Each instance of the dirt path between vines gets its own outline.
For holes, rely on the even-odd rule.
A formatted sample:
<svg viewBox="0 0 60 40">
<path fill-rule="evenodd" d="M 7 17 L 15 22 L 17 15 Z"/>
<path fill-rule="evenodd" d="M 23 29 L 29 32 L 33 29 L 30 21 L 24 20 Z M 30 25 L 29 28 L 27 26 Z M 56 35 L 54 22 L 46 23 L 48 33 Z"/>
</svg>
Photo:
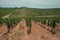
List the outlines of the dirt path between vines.
<svg viewBox="0 0 60 40">
<path fill-rule="evenodd" d="M 31 26 L 31 33 L 28 35 L 27 31 L 28 31 L 28 29 L 26 25 L 26 23 L 25 20 L 23 20 L 13 29 L 14 31 L 12 31 L 12 33 L 9 38 L 10 38 L 10 40 L 60 40 L 60 36 L 57 36 L 56 34 L 52 34 L 50 31 L 44 28 L 45 27 L 48 28 L 48 26 L 44 25 L 43 24 L 41 25 L 41 23 L 40 24 L 33 21 L 31 21 L 32 24 L 32 26 Z M 21 35 L 20 34 L 21 34 Z M 11 37 L 11 38 L 10 38 Z M 13 38 L 12 38 L 13 37 Z"/>
<path fill-rule="evenodd" d="M 0 40 L 8 40 L 6 39 L 11 40 L 60 40 L 60 36 L 55 34 L 52 34 L 49 30 L 45 29 L 47 28 L 49 27 L 45 25 L 40 23 L 36 23 L 35 21 L 31 21 L 32 27 L 31 25 L 31 30 L 30 34 L 28 34 L 27 30 L 28 32 L 28 27 L 26 26 L 26 22 L 24 18 L 22 21 L 21 21 L 14 27 L 9 31 L 11 32 L 6 35 L 3 35 L 7 33 L 8 29 L 6 25 L 4 23 L 4 25 L 0 27 Z M 45 26 L 46 28 L 44 28 Z M 59 34 L 60 34 L 60 33 L 59 32 Z"/>
<path fill-rule="evenodd" d="M 12 12 L 10 13 L 9 14 L 2 17 L 3 18 L 8 18 L 11 14 L 12 16 Z M 16 9 L 15 12 L 19 10 L 17 9 Z"/>
<path fill-rule="evenodd" d="M 42 25 L 35 24 L 37 23 L 33 21 L 31 22 L 32 24 L 31 29 L 31 33 L 30 34 L 25 36 L 25 37 L 22 38 L 22 40 L 60 40 L 60 38 L 57 37 L 60 37 L 60 36 L 56 37 L 58 36 L 54 35 L 46 29 L 43 28 Z M 44 24 L 44 26 L 45 26 L 45 25 Z"/>
<path fill-rule="evenodd" d="M 2 17 L 3 18 L 7 18 L 13 13 L 9 13 L 9 14 Z"/>
<path fill-rule="evenodd" d="M 4 22 L 1 26 L 0 24 L 0 40 L 7 40 L 8 36 L 8 29 L 6 24 Z"/>
<path fill-rule="evenodd" d="M 12 30 L 10 30 L 9 36 L 9 40 L 21 40 L 26 34 L 27 36 L 27 29 L 25 20 L 24 19 L 18 23 Z"/>
</svg>

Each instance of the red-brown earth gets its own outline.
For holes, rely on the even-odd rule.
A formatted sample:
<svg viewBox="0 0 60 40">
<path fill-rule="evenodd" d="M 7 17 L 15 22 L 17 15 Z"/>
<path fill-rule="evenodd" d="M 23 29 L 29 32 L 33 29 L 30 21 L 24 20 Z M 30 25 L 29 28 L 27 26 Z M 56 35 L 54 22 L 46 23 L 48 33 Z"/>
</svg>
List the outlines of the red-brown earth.
<svg viewBox="0 0 60 40">
<path fill-rule="evenodd" d="M 31 31 L 28 35 L 28 31 L 30 28 L 29 29 L 26 25 L 26 23 L 24 19 L 17 24 L 17 25 L 12 28 L 10 28 L 10 30 L 8 29 L 6 24 L 2 23 L 4 24 L 0 25 L 0 40 L 60 40 L 60 24 L 58 24 L 57 23 L 56 28 L 55 27 L 53 31 L 55 32 L 55 34 L 53 34 L 50 32 L 52 29 L 52 28 L 48 26 L 41 23 L 36 22 L 31 20 L 31 25 L 32 23 L 31 30 L 29 31 Z M 9 30 L 9 32 L 7 31 Z"/>
</svg>

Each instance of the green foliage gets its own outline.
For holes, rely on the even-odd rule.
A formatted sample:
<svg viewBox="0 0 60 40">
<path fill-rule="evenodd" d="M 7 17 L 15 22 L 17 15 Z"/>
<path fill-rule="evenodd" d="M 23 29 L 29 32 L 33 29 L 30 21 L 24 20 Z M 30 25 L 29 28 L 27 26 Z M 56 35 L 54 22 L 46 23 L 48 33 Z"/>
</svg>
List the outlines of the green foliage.
<svg viewBox="0 0 60 40">
<path fill-rule="evenodd" d="M 4 16 L 12 12 L 14 9 L 4 8 L 0 8 L 0 17 Z"/>
<path fill-rule="evenodd" d="M 29 16 L 25 18 L 26 24 L 27 26 L 31 27 L 31 16 L 30 18 Z"/>
<path fill-rule="evenodd" d="M 48 23 L 47 24 L 47 25 L 53 27 L 53 29 L 56 25 L 56 23 L 60 23 L 59 20 L 60 20 L 59 17 L 33 17 L 32 19 L 35 21 L 40 22 L 44 24 Z M 48 22 L 47 23 L 47 21 L 48 21 Z"/>
<path fill-rule="evenodd" d="M 1 17 L 0 19 L 0 24 L 3 24 L 4 22 L 4 21 Z"/>
<path fill-rule="evenodd" d="M 23 19 L 21 18 L 7 18 L 4 20 L 6 20 L 5 22 L 7 25 L 9 29 L 13 24 L 17 24 Z"/>
<path fill-rule="evenodd" d="M 50 26 L 55 27 L 56 25 L 56 23 L 60 23 L 60 8 L 58 9 L 42 9 L 30 8 L 18 8 L 20 9 L 16 8 L 15 9 L 13 8 L 14 9 L 10 8 L 0 8 L 0 15 L 1 19 L 0 17 L 0 23 L 4 23 L 4 22 L 8 25 L 9 29 L 13 24 L 16 24 L 24 18 L 25 18 L 27 26 L 31 27 L 31 19 L 35 21 L 40 22 L 44 24 L 46 24 L 46 23 L 48 19 L 48 24 L 47 22 L 48 26 Z M 9 14 L 10 13 L 11 13 L 13 14 L 9 16 L 9 18 L 5 19 L 7 18 L 3 19 L 2 17 Z M 55 17 L 55 18 L 54 19 L 54 17 Z"/>
</svg>

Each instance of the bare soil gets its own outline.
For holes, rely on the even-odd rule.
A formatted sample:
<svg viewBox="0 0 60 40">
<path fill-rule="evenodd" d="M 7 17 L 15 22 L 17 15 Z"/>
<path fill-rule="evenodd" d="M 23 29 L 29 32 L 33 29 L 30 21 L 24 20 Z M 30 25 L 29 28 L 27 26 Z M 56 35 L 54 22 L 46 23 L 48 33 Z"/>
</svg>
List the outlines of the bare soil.
<svg viewBox="0 0 60 40">
<path fill-rule="evenodd" d="M 31 31 L 26 25 L 26 23 L 24 19 L 23 20 L 19 22 L 16 26 L 9 30 L 11 31 L 8 33 L 8 29 L 6 24 L 4 24 L 0 25 L 0 40 L 60 40 L 60 24 L 57 24 L 55 29 L 54 27 L 54 29 L 55 34 L 53 34 L 50 32 L 52 29 L 52 28 L 39 22 L 39 23 L 32 20 L 31 22 L 32 26 L 31 27 Z M 28 30 L 30 30 L 30 33 L 28 35 Z"/>
<path fill-rule="evenodd" d="M 3 18 L 7 18 L 13 13 L 9 13 L 9 14 L 2 17 Z"/>
</svg>

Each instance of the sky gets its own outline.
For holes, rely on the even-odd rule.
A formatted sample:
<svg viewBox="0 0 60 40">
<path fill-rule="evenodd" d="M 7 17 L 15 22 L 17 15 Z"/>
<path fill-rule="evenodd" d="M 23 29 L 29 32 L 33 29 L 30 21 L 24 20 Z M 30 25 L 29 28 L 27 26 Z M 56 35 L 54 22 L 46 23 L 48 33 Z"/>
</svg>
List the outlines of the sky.
<svg viewBox="0 0 60 40">
<path fill-rule="evenodd" d="M 0 7 L 23 7 L 36 8 L 60 8 L 60 0 L 0 0 Z"/>
</svg>

